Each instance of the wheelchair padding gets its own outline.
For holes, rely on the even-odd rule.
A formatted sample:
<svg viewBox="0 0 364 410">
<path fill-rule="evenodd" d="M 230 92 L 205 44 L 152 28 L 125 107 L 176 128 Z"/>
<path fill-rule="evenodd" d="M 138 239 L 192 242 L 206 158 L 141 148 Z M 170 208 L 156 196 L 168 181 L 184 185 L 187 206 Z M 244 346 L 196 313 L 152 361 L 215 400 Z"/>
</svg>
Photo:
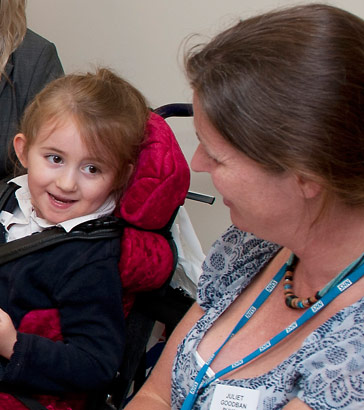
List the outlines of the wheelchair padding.
<svg viewBox="0 0 364 410">
<path fill-rule="evenodd" d="M 178 206 L 183 204 L 189 187 L 190 179 L 189 167 L 172 131 L 164 119 L 156 114 L 151 113 L 146 130 L 146 139 L 144 143 L 131 181 L 120 202 L 120 206 L 115 213 L 137 228 L 129 227 L 125 228 L 121 241 L 121 258 L 119 264 L 120 275 L 123 286 L 124 302 L 124 314 L 128 314 L 134 301 L 135 293 L 159 288 L 171 275 L 174 265 L 174 255 L 167 239 L 161 233 L 149 231 L 161 229 L 167 224 Z M 18 330 L 25 333 L 35 333 L 56 341 L 62 340 L 58 310 L 54 309 L 29 311 L 23 318 Z M 80 410 L 85 408 L 83 402 L 70 395 L 63 398 L 42 395 L 35 397 L 49 410 Z M 5 393 L 0 393 L 0 409 L 24 410 L 27 408 L 12 396 Z"/>
<path fill-rule="evenodd" d="M 120 205 L 120 214 L 126 221 L 144 229 L 160 229 L 166 225 L 177 207 L 183 204 L 189 187 L 190 181 L 189 167 L 184 157 L 172 131 L 163 118 L 152 112 L 147 127 L 148 137 L 139 156 L 137 167 L 130 185 L 124 195 Z"/>
<path fill-rule="evenodd" d="M 161 229 L 168 223 L 176 209 L 183 204 L 190 184 L 190 174 L 189 167 L 172 131 L 164 119 L 155 113 L 151 113 L 147 126 L 146 133 L 147 137 L 140 153 L 136 167 L 129 186 L 123 196 L 116 214 L 141 229 L 126 228 L 121 241 L 121 257 L 119 265 L 124 294 L 124 313 L 128 314 L 134 301 L 136 292 L 155 290 L 164 284 L 174 268 L 174 257 L 169 244 L 165 237 L 157 233 L 148 231 L 152 229 Z"/>
</svg>

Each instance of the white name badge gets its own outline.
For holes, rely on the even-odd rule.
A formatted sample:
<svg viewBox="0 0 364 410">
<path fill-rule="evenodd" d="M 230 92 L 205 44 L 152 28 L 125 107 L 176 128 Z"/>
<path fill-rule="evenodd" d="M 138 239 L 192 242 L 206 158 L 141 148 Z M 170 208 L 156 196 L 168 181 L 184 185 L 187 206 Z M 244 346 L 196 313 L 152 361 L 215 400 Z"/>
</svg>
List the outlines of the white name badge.
<svg viewBox="0 0 364 410">
<path fill-rule="evenodd" d="M 217 384 L 213 396 L 211 405 L 210 410 L 256 410 L 258 405 L 259 398 L 260 392 L 255 390 L 234 386 L 225 385 Z"/>
</svg>

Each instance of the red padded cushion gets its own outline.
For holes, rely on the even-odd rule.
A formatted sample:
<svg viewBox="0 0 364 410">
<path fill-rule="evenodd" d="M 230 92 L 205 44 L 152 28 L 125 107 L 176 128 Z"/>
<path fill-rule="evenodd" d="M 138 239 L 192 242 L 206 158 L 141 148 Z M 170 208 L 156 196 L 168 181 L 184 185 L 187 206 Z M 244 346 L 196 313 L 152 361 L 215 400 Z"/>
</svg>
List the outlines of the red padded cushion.
<svg viewBox="0 0 364 410">
<path fill-rule="evenodd" d="M 148 136 L 140 154 L 136 168 L 130 184 L 121 201 L 119 212 L 124 219 L 137 226 L 146 229 L 159 229 L 166 225 L 176 208 L 183 204 L 190 184 L 190 174 L 189 167 L 171 129 L 163 118 L 152 112 L 145 131 Z"/>
</svg>

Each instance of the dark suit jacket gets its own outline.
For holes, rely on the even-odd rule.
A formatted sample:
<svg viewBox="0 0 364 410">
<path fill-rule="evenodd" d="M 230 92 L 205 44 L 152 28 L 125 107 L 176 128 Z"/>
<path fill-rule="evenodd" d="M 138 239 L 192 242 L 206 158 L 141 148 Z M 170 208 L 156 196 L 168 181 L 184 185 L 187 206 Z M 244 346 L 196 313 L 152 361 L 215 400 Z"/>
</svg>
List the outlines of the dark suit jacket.
<svg viewBox="0 0 364 410">
<path fill-rule="evenodd" d="M 18 131 L 19 122 L 25 108 L 35 95 L 39 91 L 50 81 L 64 74 L 63 69 L 54 44 L 28 29 L 25 38 L 21 44 L 10 57 L 6 66 L 6 73 L 9 80 L 2 76 L 0 83 L 0 179 L 12 173 L 13 168 L 13 164 L 9 159 L 9 148 L 12 153 L 11 141 Z"/>
</svg>

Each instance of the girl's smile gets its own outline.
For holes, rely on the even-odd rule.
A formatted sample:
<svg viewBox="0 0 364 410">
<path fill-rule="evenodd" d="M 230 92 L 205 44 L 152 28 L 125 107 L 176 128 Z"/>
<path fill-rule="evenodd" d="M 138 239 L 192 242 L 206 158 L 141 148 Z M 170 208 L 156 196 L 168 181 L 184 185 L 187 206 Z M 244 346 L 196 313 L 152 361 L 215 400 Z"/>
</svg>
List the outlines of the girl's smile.
<svg viewBox="0 0 364 410">
<path fill-rule="evenodd" d="M 72 205 L 72 204 L 76 202 L 76 200 L 73 200 L 65 198 L 57 197 L 53 195 L 50 193 L 47 194 L 50 196 L 50 200 L 54 205 L 55 206 L 60 208 L 65 209 Z"/>
</svg>

